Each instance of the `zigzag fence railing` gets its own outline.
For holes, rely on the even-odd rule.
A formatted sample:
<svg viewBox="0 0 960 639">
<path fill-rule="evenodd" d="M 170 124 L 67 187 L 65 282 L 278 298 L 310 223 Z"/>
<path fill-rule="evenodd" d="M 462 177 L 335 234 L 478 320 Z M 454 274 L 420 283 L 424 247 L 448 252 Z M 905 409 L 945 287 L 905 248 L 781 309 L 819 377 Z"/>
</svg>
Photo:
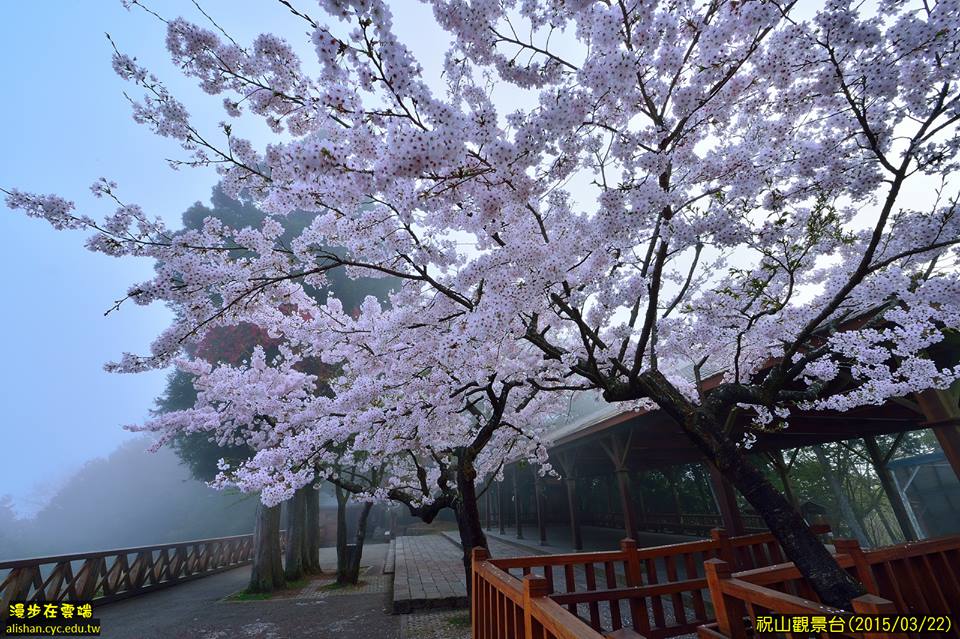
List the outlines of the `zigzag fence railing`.
<svg viewBox="0 0 960 639">
<path fill-rule="evenodd" d="M 214 574 L 250 563 L 254 555 L 253 535 L 243 535 L 111 550 L 6 561 L 0 562 L 0 620 L 8 614 L 10 601 L 40 602 L 87 601 L 107 603 Z"/>
</svg>

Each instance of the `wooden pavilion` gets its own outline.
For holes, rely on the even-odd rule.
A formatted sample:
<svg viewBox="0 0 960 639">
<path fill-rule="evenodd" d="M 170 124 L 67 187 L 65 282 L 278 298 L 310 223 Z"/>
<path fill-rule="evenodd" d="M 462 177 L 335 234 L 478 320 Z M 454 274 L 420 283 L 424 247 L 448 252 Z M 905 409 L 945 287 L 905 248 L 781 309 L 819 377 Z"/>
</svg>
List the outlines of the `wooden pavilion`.
<svg viewBox="0 0 960 639">
<path fill-rule="evenodd" d="M 512 522 L 521 536 L 523 523 L 536 526 L 541 542 L 545 542 L 546 526 L 565 510 L 574 550 L 583 549 L 581 526 L 587 524 L 622 528 L 627 538 L 637 539 L 637 530 L 659 530 L 703 536 L 713 527 L 721 526 L 734 536 L 766 529 L 757 515 L 741 511 L 734 489 L 699 452 L 679 426 L 661 411 L 625 412 L 609 406 L 599 406 L 584 417 L 555 430 L 547 441 L 551 462 L 563 479 L 542 479 L 533 467 L 514 464 L 506 470 L 508 480 L 488 493 L 481 507 L 489 529 L 492 522 Z M 908 398 L 897 398 L 876 406 L 867 406 L 844 412 L 828 411 L 799 411 L 791 415 L 787 429 L 759 434 L 751 452 L 758 454 L 787 450 L 805 446 L 862 438 L 906 540 L 919 538 L 888 465 L 904 432 L 931 428 L 954 474 L 960 479 L 960 384 L 948 390 L 928 390 Z M 709 513 L 651 512 L 646 507 L 635 478 L 639 471 L 668 470 L 683 464 L 701 464 L 709 483 L 719 515 Z M 608 497 L 617 507 L 600 508 L 606 516 L 582 512 L 578 493 L 585 478 L 604 478 L 610 488 Z M 892 446 L 883 451 L 875 438 L 882 435 L 897 435 Z"/>
</svg>

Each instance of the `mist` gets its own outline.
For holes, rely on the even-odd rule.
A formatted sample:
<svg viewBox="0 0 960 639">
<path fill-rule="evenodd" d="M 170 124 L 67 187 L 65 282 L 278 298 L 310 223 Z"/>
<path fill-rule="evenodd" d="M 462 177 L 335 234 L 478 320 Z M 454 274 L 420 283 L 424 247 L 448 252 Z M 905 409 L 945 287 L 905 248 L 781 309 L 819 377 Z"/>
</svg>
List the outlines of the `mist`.
<svg viewBox="0 0 960 639">
<path fill-rule="evenodd" d="M 251 533 L 258 496 L 231 491 L 218 491 L 191 477 L 191 473 L 172 450 L 164 447 L 155 453 L 147 452 L 151 439 L 142 437 L 122 444 L 106 457 L 89 461 L 67 479 L 39 511 L 30 518 L 17 518 L 12 499 L 8 495 L 0 499 L 0 561 L 14 559 L 138 546 Z"/>
</svg>

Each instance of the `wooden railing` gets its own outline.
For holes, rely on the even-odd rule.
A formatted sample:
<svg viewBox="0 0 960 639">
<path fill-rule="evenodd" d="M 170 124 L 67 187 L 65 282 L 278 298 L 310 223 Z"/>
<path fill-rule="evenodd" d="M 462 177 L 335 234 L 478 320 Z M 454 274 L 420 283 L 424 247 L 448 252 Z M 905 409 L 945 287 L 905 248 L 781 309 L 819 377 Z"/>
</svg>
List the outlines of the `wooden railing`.
<svg viewBox="0 0 960 639">
<path fill-rule="evenodd" d="M 709 559 L 720 558 L 743 570 L 783 562 L 783 554 L 770 532 L 731 538 L 721 530 L 714 530 L 711 539 L 670 545 L 638 549 L 634 540 L 624 540 L 619 551 L 494 559 L 483 558 L 485 588 L 502 589 L 499 593 L 485 595 L 497 601 L 493 608 L 499 611 L 492 622 L 499 629 L 514 616 L 524 614 L 521 579 L 528 579 L 536 597 L 549 599 L 566 610 L 570 618 L 579 619 L 597 633 L 610 633 L 630 629 L 652 639 L 691 633 L 699 626 L 714 619 L 703 564 Z M 829 526 L 819 526 L 814 529 L 819 535 L 829 532 Z M 482 606 L 493 605 L 482 599 L 478 601 L 474 590 L 474 603 Z M 513 627 L 520 628 L 514 620 Z"/>
<path fill-rule="evenodd" d="M 0 620 L 7 615 L 9 601 L 46 601 L 50 602 L 75 600 L 105 603 L 136 595 L 247 564 L 252 560 L 254 547 L 252 534 L 159 545 L 0 562 Z"/>
<path fill-rule="evenodd" d="M 855 540 L 836 540 L 836 561 L 859 579 L 869 594 L 851 601 L 854 612 L 871 614 L 946 615 L 960 610 L 960 535 L 863 551 Z M 717 622 L 697 629 L 701 638 L 721 639 L 747 637 L 752 635 L 751 621 L 764 614 L 803 614 L 827 616 L 849 614 L 821 604 L 816 594 L 792 563 L 733 573 L 728 563 L 718 559 L 705 562 L 711 598 L 715 605 Z M 920 635 L 874 633 L 869 636 L 879 639 Z M 953 626 L 949 636 L 960 637 L 960 628 Z"/>
<path fill-rule="evenodd" d="M 472 639 L 598 639 L 597 635 L 577 618 L 548 597 L 546 579 L 532 575 L 525 576 L 522 581 L 502 570 L 492 563 L 486 550 L 482 548 L 475 548 L 472 553 Z"/>
<path fill-rule="evenodd" d="M 709 534 L 710 530 L 723 526 L 722 515 L 710 513 L 653 513 L 645 512 L 638 517 L 636 523 L 637 528 L 644 531 L 695 535 L 702 536 Z M 581 520 L 584 524 L 610 528 L 625 528 L 623 513 L 584 514 Z M 742 514 L 741 518 L 747 531 L 761 531 L 766 530 L 766 526 L 759 515 L 749 514 Z"/>
</svg>

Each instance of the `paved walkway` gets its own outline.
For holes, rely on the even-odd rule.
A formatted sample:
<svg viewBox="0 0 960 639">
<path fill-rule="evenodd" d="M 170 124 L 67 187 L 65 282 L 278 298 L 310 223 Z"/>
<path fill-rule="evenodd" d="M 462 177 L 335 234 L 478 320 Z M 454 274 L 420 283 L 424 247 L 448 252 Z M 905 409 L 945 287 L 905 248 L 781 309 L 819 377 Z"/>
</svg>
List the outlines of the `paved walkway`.
<svg viewBox="0 0 960 639">
<path fill-rule="evenodd" d="M 458 608 L 466 608 L 469 604 L 466 593 L 465 574 L 458 534 L 453 531 L 440 534 L 400 537 L 396 540 L 393 600 L 393 612 L 398 613 L 408 613 L 413 611 Z M 531 554 L 527 548 L 491 538 L 488 543 L 491 554 L 497 557 L 509 557 Z"/>
<path fill-rule="evenodd" d="M 388 597 L 390 586 L 389 576 L 380 574 L 387 548 L 386 543 L 364 547 L 363 566 L 369 566 L 361 578 L 366 584 L 356 589 L 323 590 L 322 582 L 312 582 L 300 591 L 262 601 L 227 601 L 227 597 L 242 590 L 249 580 L 249 566 L 199 579 L 149 594 L 104 606 L 95 613 L 102 623 L 102 636 L 106 639 L 289 639 L 323 638 L 367 639 L 372 635 L 382 639 L 401 639 L 400 618 L 389 614 Z M 335 564 L 335 551 L 331 548 L 321 550 L 321 565 L 331 573 Z"/>
<path fill-rule="evenodd" d="M 396 613 L 407 613 L 417 610 L 437 608 L 464 608 L 468 605 L 461 550 L 443 535 L 424 535 L 419 536 L 402 536 L 396 539 L 395 550 L 395 565 L 392 610 Z"/>
</svg>

